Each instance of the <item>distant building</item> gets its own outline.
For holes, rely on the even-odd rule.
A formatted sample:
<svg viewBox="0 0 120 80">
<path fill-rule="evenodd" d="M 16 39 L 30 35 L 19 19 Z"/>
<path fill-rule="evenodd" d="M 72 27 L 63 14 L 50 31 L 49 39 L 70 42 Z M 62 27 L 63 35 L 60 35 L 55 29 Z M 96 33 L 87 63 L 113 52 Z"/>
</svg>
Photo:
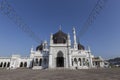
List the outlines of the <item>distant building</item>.
<svg viewBox="0 0 120 80">
<path fill-rule="evenodd" d="M 118 57 L 111 59 L 107 60 L 109 63 L 109 67 L 113 68 L 116 67 L 120 67 L 120 57 Z"/>
<path fill-rule="evenodd" d="M 48 69 L 46 68 L 53 69 L 60 68 L 77 69 L 84 69 L 97 68 L 99 67 L 103 68 L 104 66 L 104 60 L 100 57 L 94 57 L 94 55 L 92 55 L 90 48 L 86 49 L 85 48 L 85 47 L 78 42 L 77 43 L 76 36 L 76 32 L 74 27 L 73 30 L 73 45 L 71 44 L 71 40 L 70 35 L 65 33 L 60 29 L 57 33 L 53 34 L 51 34 L 50 38 L 50 42 L 49 47 L 47 41 L 45 41 L 38 46 L 35 51 L 31 47 L 30 56 L 28 57 L 22 57 L 19 55 L 13 55 L 10 57 L 0 57 L 0 67 L 3 68 L 15 69 L 18 68 L 24 68 L 41 69 Z"/>
</svg>

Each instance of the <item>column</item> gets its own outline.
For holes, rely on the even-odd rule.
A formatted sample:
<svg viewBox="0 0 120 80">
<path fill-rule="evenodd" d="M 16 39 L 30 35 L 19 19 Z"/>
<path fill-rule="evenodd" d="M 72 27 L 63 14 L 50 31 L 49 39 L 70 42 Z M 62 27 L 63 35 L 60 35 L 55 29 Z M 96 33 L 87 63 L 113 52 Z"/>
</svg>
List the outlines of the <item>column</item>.
<svg viewBox="0 0 120 80">
<path fill-rule="evenodd" d="M 65 64 L 67 69 L 68 67 L 68 50 L 65 56 L 66 56 L 65 62 L 66 60 Z"/>
<path fill-rule="evenodd" d="M 79 58 L 77 58 L 77 65 L 79 68 Z"/>
<path fill-rule="evenodd" d="M 81 58 L 81 65 L 83 68 L 83 58 Z"/>
<path fill-rule="evenodd" d="M 53 55 L 49 54 L 49 68 L 52 68 L 52 56 Z"/>
<path fill-rule="evenodd" d="M 72 60 L 70 53 L 69 55 L 69 67 L 73 66 L 72 65 L 72 61 L 71 58 Z"/>
</svg>

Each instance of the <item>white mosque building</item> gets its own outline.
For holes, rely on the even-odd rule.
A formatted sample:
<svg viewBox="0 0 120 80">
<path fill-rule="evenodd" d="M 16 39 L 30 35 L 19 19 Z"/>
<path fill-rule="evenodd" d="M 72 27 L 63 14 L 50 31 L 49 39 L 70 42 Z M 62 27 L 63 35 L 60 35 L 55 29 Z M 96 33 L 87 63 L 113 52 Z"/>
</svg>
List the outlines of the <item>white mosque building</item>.
<svg viewBox="0 0 120 80">
<path fill-rule="evenodd" d="M 104 60 L 100 57 L 95 57 L 91 52 L 90 48 L 85 49 L 85 47 L 79 43 L 77 43 L 76 36 L 76 32 L 74 27 L 73 29 L 73 43 L 71 43 L 71 39 L 69 34 L 64 33 L 61 29 L 57 32 L 55 34 L 51 34 L 50 37 L 50 44 L 48 45 L 47 41 L 45 41 L 38 46 L 35 51 L 33 50 L 35 49 L 31 48 L 30 55 L 29 57 L 22 57 L 19 55 L 13 55 L 10 57 L 0 57 L 0 68 L 14 69 L 21 68 L 41 69 L 55 69 L 59 68 L 70 69 L 82 69 L 99 68 L 103 68 L 105 67 Z"/>
</svg>

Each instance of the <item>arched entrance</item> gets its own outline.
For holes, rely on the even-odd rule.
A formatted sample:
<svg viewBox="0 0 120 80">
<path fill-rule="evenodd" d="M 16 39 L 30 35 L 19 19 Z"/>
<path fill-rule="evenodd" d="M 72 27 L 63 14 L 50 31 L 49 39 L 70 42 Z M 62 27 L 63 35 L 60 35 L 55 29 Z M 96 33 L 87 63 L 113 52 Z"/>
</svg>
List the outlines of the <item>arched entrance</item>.
<svg viewBox="0 0 120 80">
<path fill-rule="evenodd" d="M 27 67 L 27 62 L 25 62 L 24 65 L 24 67 Z"/>
<path fill-rule="evenodd" d="M 8 62 L 7 67 L 11 66 L 10 65 L 10 62 Z"/>
<path fill-rule="evenodd" d="M 21 62 L 20 65 L 20 67 L 23 67 L 23 62 Z"/>
<path fill-rule="evenodd" d="M 56 66 L 59 67 L 64 67 L 64 59 L 63 54 L 60 50 L 57 54 L 56 62 Z"/>
<path fill-rule="evenodd" d="M 42 59 L 40 59 L 39 62 L 39 66 L 43 65 L 42 64 Z"/>
</svg>

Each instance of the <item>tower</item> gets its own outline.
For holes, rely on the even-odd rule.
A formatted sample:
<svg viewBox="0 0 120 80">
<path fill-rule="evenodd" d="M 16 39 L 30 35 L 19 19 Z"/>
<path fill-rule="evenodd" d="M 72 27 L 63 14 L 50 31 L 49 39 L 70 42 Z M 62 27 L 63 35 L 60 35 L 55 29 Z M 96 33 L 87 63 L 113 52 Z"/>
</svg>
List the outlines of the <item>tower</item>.
<svg viewBox="0 0 120 80">
<path fill-rule="evenodd" d="M 88 47 L 88 52 L 89 58 L 90 68 L 94 67 L 93 66 L 92 59 L 91 50 L 89 46 Z"/>
</svg>

